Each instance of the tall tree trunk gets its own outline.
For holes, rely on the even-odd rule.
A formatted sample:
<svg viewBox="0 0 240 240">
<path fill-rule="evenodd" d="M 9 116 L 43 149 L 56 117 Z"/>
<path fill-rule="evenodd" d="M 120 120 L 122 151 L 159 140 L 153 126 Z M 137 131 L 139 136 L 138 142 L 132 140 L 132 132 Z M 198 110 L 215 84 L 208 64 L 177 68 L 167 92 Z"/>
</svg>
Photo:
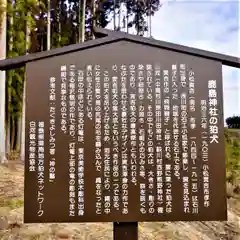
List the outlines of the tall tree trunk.
<svg viewBox="0 0 240 240">
<path fill-rule="evenodd" d="M 150 17 L 149 22 L 149 33 L 150 37 L 149 35 L 150 39 L 152 36 L 152 17 L 150 14 L 149 19 Z"/>
<path fill-rule="evenodd" d="M 22 102 L 23 100 L 22 109 L 22 114 L 21 119 L 22 117 L 21 124 L 22 122 L 21 129 L 21 142 L 20 155 L 21 161 L 24 161 L 25 159 L 25 112 L 26 96 L 26 77 L 24 81 L 23 85 L 24 83 L 23 92 L 23 98 Z"/>
<path fill-rule="evenodd" d="M 25 159 L 25 127 L 26 123 L 25 125 L 26 105 L 26 70 L 25 73 L 25 79 L 23 85 L 23 91 L 22 108 L 22 116 L 21 124 L 22 122 L 21 129 L 21 142 L 20 155 L 21 161 L 24 161 Z M 28 54 L 29 47 L 30 33 L 30 29 L 27 21 L 26 26 L 26 54 Z M 30 14 L 29 12 L 28 15 Z"/>
<path fill-rule="evenodd" d="M 10 109 L 11 111 L 11 94 L 12 76 L 11 79 L 8 77 L 7 76 L 8 82 L 7 80 L 8 99 L 7 116 L 6 133 L 6 153 L 9 154 L 11 150 L 11 142 L 10 144 L 11 138 L 11 129 L 10 125 L 11 115 Z M 9 52 L 11 53 L 13 49 L 13 33 L 14 32 L 10 31 L 9 44 Z M 11 4 L 11 9 L 9 23 L 10 27 L 13 27 L 14 22 L 13 21 L 13 11 L 12 13 L 13 2 L 9 2 L 8 4 Z"/>
<path fill-rule="evenodd" d="M 11 86 L 9 82 L 10 79 L 7 80 L 9 81 L 7 85 L 8 91 L 8 104 L 7 102 L 8 106 L 7 111 L 6 115 L 7 114 L 6 131 L 6 140 L 5 138 L 6 143 L 5 148 L 6 146 L 6 153 L 9 154 L 11 150 L 11 142 L 10 144 L 11 138 L 11 126 L 10 128 L 11 124 L 10 125 L 11 113 Z"/>
<path fill-rule="evenodd" d="M 52 1 L 48 0 L 48 7 L 47 12 L 48 10 L 47 15 L 47 50 L 50 50 L 51 48 L 51 2 Z"/>
<path fill-rule="evenodd" d="M 11 131 L 11 149 L 14 150 L 15 135 L 15 118 L 13 115 L 11 118 L 11 129 L 10 127 Z"/>
<path fill-rule="evenodd" d="M 80 43 L 82 39 L 82 22 L 83 8 L 82 10 L 83 6 L 83 1 L 81 0 L 79 0 L 78 5 L 78 43 Z"/>
<path fill-rule="evenodd" d="M 59 47 L 63 46 L 61 44 L 61 1 L 59 1 L 58 8 L 58 39 Z"/>
<path fill-rule="evenodd" d="M 6 142 L 6 153 L 9 154 L 11 150 L 11 145 L 10 143 L 11 139 L 10 141 L 11 137 L 10 122 L 10 113 L 8 113 L 9 117 L 8 115 L 8 122 L 6 128 L 6 140 L 5 138 Z"/>
<path fill-rule="evenodd" d="M 81 18 L 81 23 L 80 21 L 81 27 L 81 41 L 82 43 L 85 42 L 85 23 L 86 7 L 86 0 L 82 0 L 82 14 L 79 16 L 83 16 Z"/>
<path fill-rule="evenodd" d="M 3 163 L 7 161 L 6 157 L 5 146 L 5 108 L 6 80 L 6 72 L 4 71 L 0 71 L 0 163 Z M 6 58 L 6 31 L 7 33 L 6 24 L 6 14 L 5 8 L 3 12 L 1 17 L 0 40 L 0 60 L 2 60 Z M 6 8 L 7 6 L 7 0 L 2 0 L 2 7 Z"/>
<path fill-rule="evenodd" d="M 121 11 L 122 11 L 121 7 L 121 3 L 119 0 L 119 8 L 118 21 L 118 26 L 117 30 L 120 31 L 121 31 Z"/>
<path fill-rule="evenodd" d="M 149 30 L 149 36 L 151 39 L 152 35 L 152 15 L 151 14 L 152 10 L 151 12 L 152 5 L 152 1 L 150 0 L 149 7 L 148 5 L 149 10 L 148 8 L 149 14 L 149 22 L 148 26 Z"/>
<path fill-rule="evenodd" d="M 127 33 L 129 33 L 129 26 L 128 28 L 129 22 L 129 5 L 128 0 L 126 0 L 126 21 Z"/>
<path fill-rule="evenodd" d="M 26 95 L 26 80 L 25 78 L 23 85 L 23 92 L 22 107 L 21 122 L 21 126 L 20 131 L 21 131 L 20 148 L 20 157 L 21 161 L 25 162 L 25 111 Z"/>
<path fill-rule="evenodd" d="M 140 17 L 139 14 L 140 16 L 139 10 L 140 12 L 139 7 L 139 0 L 137 0 L 136 5 L 137 3 L 137 10 L 136 14 L 137 20 L 137 35 L 141 34 L 140 33 L 140 29 L 139 24 Z"/>
<path fill-rule="evenodd" d="M 93 12 L 92 10 L 93 16 L 93 28 L 96 27 L 96 0 L 93 0 L 93 7 L 92 5 Z M 95 39 L 95 36 L 92 32 L 92 39 Z M 85 22 L 84 25 L 85 27 Z"/>
<path fill-rule="evenodd" d="M 114 0 L 113 13 L 113 26 L 114 30 L 113 28 L 114 32 L 116 29 L 116 1 L 118 0 Z"/>
<path fill-rule="evenodd" d="M 21 143 L 21 139 L 22 125 L 22 117 L 21 115 L 18 119 L 17 135 L 17 151 L 20 151 Z"/>
</svg>

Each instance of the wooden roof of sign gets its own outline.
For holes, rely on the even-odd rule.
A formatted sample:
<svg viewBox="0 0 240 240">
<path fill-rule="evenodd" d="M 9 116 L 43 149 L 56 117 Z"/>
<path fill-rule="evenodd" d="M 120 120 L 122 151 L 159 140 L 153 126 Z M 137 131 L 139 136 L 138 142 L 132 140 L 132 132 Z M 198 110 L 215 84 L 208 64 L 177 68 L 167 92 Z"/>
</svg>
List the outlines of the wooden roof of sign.
<svg viewBox="0 0 240 240">
<path fill-rule="evenodd" d="M 200 57 L 221 62 L 224 65 L 233 67 L 240 68 L 240 58 L 236 57 L 208 51 L 177 44 L 167 42 L 130 34 L 123 32 L 117 32 L 105 29 L 99 28 L 95 28 L 94 33 L 97 38 L 86 42 L 71 45 L 47 51 L 40 52 L 17 57 L 5 59 L 0 61 L 0 70 L 7 70 L 16 68 L 24 66 L 27 63 L 38 60 L 52 57 L 70 53 L 80 51 L 86 49 L 95 47 L 123 40 L 128 41 L 139 44 L 143 44 L 151 47 L 155 47 L 176 52 L 194 56 L 196 57 Z"/>
</svg>

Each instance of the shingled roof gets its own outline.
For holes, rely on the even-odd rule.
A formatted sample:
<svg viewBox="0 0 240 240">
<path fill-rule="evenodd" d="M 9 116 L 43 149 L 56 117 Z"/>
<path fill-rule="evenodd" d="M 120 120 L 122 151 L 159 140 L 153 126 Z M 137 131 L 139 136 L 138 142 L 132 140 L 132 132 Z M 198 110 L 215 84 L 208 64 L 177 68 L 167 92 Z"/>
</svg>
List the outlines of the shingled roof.
<svg viewBox="0 0 240 240">
<path fill-rule="evenodd" d="M 0 70 L 6 70 L 21 67 L 30 62 L 42 59 L 61 55 L 79 51 L 90 48 L 112 43 L 123 40 L 139 44 L 143 44 L 151 47 L 155 47 L 185 54 L 217 61 L 221 62 L 224 65 L 233 67 L 240 68 L 240 58 L 236 57 L 208 51 L 199 49 L 177 44 L 172 43 L 134 35 L 123 32 L 115 31 L 99 28 L 94 28 L 94 34 L 96 37 L 96 39 L 81 43 L 71 45 L 47 51 L 40 52 L 17 57 L 5 59 L 0 61 Z"/>
</svg>

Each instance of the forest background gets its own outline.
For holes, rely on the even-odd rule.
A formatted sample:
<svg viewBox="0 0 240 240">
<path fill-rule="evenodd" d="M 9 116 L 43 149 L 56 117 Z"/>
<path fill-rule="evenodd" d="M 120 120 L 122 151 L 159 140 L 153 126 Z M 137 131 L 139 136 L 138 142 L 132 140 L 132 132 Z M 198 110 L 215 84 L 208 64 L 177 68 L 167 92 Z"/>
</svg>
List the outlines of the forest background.
<svg viewBox="0 0 240 240">
<path fill-rule="evenodd" d="M 2 40 L 1 53 L 0 59 L 4 59 L 6 54 L 6 58 L 20 56 L 26 54 L 40 52 L 69 45 L 86 41 L 94 38 L 93 31 L 93 26 L 105 28 L 110 21 L 113 21 L 115 30 L 120 31 L 122 30 L 127 31 L 135 27 L 138 35 L 144 35 L 149 29 L 149 16 L 158 11 L 161 5 L 159 0 L 66 0 L 14 0 L 0 0 L 1 38 L 6 40 L 6 45 Z M 6 102 L 5 117 L 6 155 L 13 151 L 18 151 L 22 150 L 21 158 L 24 159 L 24 131 L 20 130 L 25 128 L 24 118 L 25 110 L 24 90 L 25 76 L 25 67 L 17 69 L 6 71 L 6 91 L 5 96 Z"/>
</svg>

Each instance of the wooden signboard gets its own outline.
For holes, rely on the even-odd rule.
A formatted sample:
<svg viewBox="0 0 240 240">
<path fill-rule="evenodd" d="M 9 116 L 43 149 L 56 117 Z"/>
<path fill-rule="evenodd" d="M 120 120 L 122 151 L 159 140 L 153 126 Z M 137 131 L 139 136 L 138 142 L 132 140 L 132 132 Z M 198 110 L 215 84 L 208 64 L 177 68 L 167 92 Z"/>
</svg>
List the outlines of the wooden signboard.
<svg viewBox="0 0 240 240">
<path fill-rule="evenodd" d="M 24 223 L 53 222 L 127 222 L 150 221 L 188 221 L 227 220 L 227 214 L 225 180 L 225 170 L 222 70 L 221 62 L 151 46 L 140 42 L 133 42 L 126 39 L 92 47 L 74 52 L 42 59 L 27 63 L 26 106 L 26 151 L 25 174 Z"/>
</svg>

